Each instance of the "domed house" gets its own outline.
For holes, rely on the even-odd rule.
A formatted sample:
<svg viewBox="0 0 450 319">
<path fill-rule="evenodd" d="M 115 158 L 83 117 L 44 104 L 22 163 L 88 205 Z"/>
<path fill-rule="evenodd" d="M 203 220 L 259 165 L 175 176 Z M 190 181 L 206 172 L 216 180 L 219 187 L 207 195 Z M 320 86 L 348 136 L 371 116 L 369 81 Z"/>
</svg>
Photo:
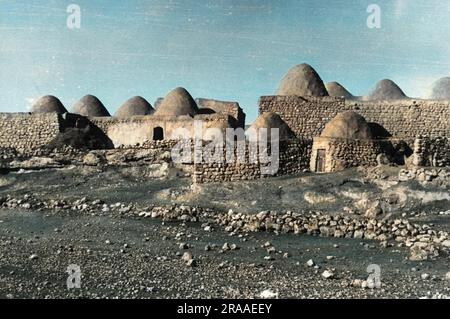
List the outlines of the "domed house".
<svg viewBox="0 0 450 319">
<path fill-rule="evenodd" d="M 429 99 L 438 100 L 450 100 L 450 77 L 444 77 L 433 83 L 429 95 Z"/>
<path fill-rule="evenodd" d="M 114 116 L 118 118 L 128 118 L 134 116 L 143 116 L 153 114 L 154 110 L 150 103 L 142 97 L 136 96 L 127 100 L 116 112 Z"/>
<path fill-rule="evenodd" d="M 391 80 L 387 79 L 383 79 L 377 83 L 375 87 L 369 94 L 366 98 L 368 100 L 385 101 L 394 100 L 398 100 L 409 99 L 402 90 L 396 83 Z"/>
<path fill-rule="evenodd" d="M 67 113 L 67 111 L 63 104 L 61 102 L 57 97 L 51 95 L 47 95 L 40 98 L 36 101 L 33 103 L 31 111 L 33 113 L 56 113 L 60 114 Z"/>
<path fill-rule="evenodd" d="M 301 64 L 293 67 L 288 72 L 281 81 L 278 89 L 275 94 L 285 96 L 313 96 L 320 97 L 329 95 L 322 80 L 316 71 L 310 65 L 306 64 Z"/>
<path fill-rule="evenodd" d="M 255 121 L 246 131 L 246 135 L 248 139 L 256 138 L 258 133 L 260 129 L 267 129 L 267 134 L 268 142 L 270 142 L 272 137 L 271 132 L 272 134 L 272 129 L 278 129 L 278 140 L 282 141 L 283 140 L 287 140 L 295 138 L 295 134 L 291 130 L 288 125 L 284 122 L 278 114 L 271 112 L 267 112 L 260 115 Z"/>
<path fill-rule="evenodd" d="M 351 111 L 347 111 L 338 114 L 338 115 L 325 125 L 325 127 L 321 134 L 321 137 L 329 138 L 350 139 L 372 139 L 372 134 L 369 125 L 366 121 L 364 117 L 355 112 Z"/>
<path fill-rule="evenodd" d="M 354 96 L 344 87 L 339 83 L 337 82 L 330 82 L 325 85 L 325 86 L 329 95 L 329 96 L 338 97 L 343 97 L 349 99 L 353 98 Z"/>
<path fill-rule="evenodd" d="M 159 105 L 157 109 L 154 114 L 156 116 L 171 116 L 175 117 L 180 116 L 188 116 L 192 117 L 198 114 L 198 107 L 194 100 L 187 90 L 183 88 L 179 87 L 166 94 L 168 95 L 164 99 Z"/>
<path fill-rule="evenodd" d="M 72 109 L 72 113 L 82 115 L 88 117 L 110 117 L 110 113 L 108 111 L 102 103 L 98 98 L 92 95 L 86 95 L 73 105 Z"/>
<path fill-rule="evenodd" d="M 381 154 L 386 154 L 385 148 L 387 144 L 380 140 L 374 139 L 369 125 L 364 117 L 353 111 L 346 111 L 337 115 L 329 122 L 325 126 L 320 136 L 314 138 L 313 143 L 310 166 L 312 171 L 319 172 L 333 172 L 342 170 L 349 167 L 366 166 L 373 166 L 377 165 L 377 157 Z"/>
</svg>

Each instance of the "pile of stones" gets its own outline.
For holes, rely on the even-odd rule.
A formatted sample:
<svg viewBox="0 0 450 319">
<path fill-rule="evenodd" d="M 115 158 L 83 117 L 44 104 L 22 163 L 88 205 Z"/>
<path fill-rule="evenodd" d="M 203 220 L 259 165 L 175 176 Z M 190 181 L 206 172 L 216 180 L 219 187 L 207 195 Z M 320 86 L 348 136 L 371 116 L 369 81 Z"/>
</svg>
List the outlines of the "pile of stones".
<svg viewBox="0 0 450 319">
<path fill-rule="evenodd" d="M 447 183 L 450 183 L 450 170 L 443 168 L 433 168 L 429 169 L 425 168 L 414 168 L 409 170 L 405 169 L 401 169 L 399 172 L 399 181 L 416 180 L 420 182 L 430 182 L 435 180 Z"/>
<path fill-rule="evenodd" d="M 70 200 L 66 199 L 60 200 L 39 201 L 34 196 L 26 195 L 22 198 L 13 198 L 9 196 L 0 199 L 0 207 L 11 209 L 18 208 L 36 210 L 71 211 L 93 215 L 98 214 L 113 213 L 132 217 L 151 218 L 159 218 L 165 221 L 200 222 L 214 223 L 221 226 L 229 233 L 268 231 L 276 234 L 283 233 L 306 234 L 327 237 L 364 239 L 380 241 L 382 246 L 389 247 L 395 244 L 399 247 L 408 247 L 411 253 L 410 260 L 420 261 L 437 257 L 441 253 L 448 253 L 450 249 L 450 238 L 447 232 L 434 230 L 428 225 L 413 224 L 406 219 L 379 219 L 357 216 L 353 217 L 343 213 L 334 215 L 317 212 L 296 213 L 289 211 L 285 212 L 265 211 L 255 214 L 236 213 L 230 210 L 226 213 L 207 208 L 193 207 L 186 205 L 152 206 L 141 208 L 136 205 L 123 203 L 107 204 L 99 200 L 89 200 L 85 198 Z"/>
<path fill-rule="evenodd" d="M 367 239 L 380 241 L 384 247 L 392 246 L 394 242 L 399 247 L 409 247 L 411 252 L 410 259 L 417 261 L 425 260 L 436 257 L 443 251 L 450 251 L 450 238 L 447 232 L 433 230 L 430 226 L 414 224 L 406 219 L 382 220 L 362 218 L 353 218 L 343 214 L 332 216 L 318 212 L 311 212 L 304 214 L 289 212 L 282 213 L 270 211 L 263 211 L 257 214 L 234 213 L 231 209 L 228 213 L 221 213 L 211 210 L 181 206 L 173 207 L 154 207 L 151 211 L 139 213 L 144 217 L 161 218 L 167 220 L 197 221 L 206 219 L 222 226 L 229 232 L 249 232 L 266 231 L 278 233 L 306 234 L 327 237 Z"/>
</svg>

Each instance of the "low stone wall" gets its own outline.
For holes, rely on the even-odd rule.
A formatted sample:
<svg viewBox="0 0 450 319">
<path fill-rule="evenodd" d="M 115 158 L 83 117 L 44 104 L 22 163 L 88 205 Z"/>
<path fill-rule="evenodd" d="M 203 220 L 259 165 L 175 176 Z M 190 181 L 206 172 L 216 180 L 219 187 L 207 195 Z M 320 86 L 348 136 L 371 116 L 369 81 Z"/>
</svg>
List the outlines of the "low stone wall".
<svg viewBox="0 0 450 319">
<path fill-rule="evenodd" d="M 450 138 L 446 137 L 432 137 L 420 136 L 415 140 L 414 145 L 413 164 L 417 166 L 449 167 L 450 167 Z"/>
<path fill-rule="evenodd" d="M 22 113 L 0 113 L 0 148 L 7 149 L 13 149 L 19 154 L 32 154 L 37 150 L 46 145 L 60 133 L 62 125 L 62 116 L 55 113 L 40 114 Z"/>
<path fill-rule="evenodd" d="M 273 175 L 264 175 L 262 168 L 267 166 L 267 164 L 262 164 L 258 159 L 260 154 L 253 154 L 257 156 L 252 156 L 247 144 L 245 150 L 245 162 L 239 162 L 237 159 L 240 154 L 237 148 L 234 149 L 235 159 L 232 163 L 225 162 L 226 151 L 224 147 L 223 151 L 222 163 L 194 163 L 194 168 L 193 177 L 194 183 L 201 183 L 229 181 L 252 180 L 265 177 L 295 174 L 308 169 L 312 141 L 308 140 L 292 140 L 290 141 L 281 141 L 279 147 L 279 158 L 278 171 Z"/>
<path fill-rule="evenodd" d="M 389 101 L 354 101 L 336 97 L 310 97 L 288 96 L 264 96 L 260 98 L 259 107 L 260 113 L 272 111 L 279 114 L 299 138 L 313 138 L 320 135 L 325 125 L 339 113 L 352 110 L 360 114 L 370 123 L 376 123 L 382 126 L 392 137 L 406 139 L 415 139 L 418 135 L 439 136 L 450 137 L 450 101 L 413 100 Z"/>
</svg>

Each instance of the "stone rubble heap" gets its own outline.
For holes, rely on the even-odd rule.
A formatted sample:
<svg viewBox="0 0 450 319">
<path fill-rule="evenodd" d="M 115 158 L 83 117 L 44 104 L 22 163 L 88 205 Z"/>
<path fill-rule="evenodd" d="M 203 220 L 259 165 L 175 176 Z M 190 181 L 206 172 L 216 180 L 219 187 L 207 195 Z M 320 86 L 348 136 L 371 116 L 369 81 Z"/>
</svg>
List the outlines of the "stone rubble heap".
<svg viewBox="0 0 450 319">
<path fill-rule="evenodd" d="M 422 182 L 430 182 L 436 180 L 442 182 L 450 183 L 450 170 L 442 168 L 434 168 L 430 169 L 424 168 L 414 168 L 409 170 L 405 169 L 401 169 L 399 172 L 399 181 L 416 180 Z"/>
<path fill-rule="evenodd" d="M 290 211 L 282 213 L 271 211 L 263 211 L 257 214 L 236 213 L 231 210 L 226 213 L 218 212 L 214 210 L 184 205 L 154 206 L 143 208 L 130 204 L 117 203 L 109 205 L 100 200 L 89 200 L 85 198 L 73 200 L 60 200 L 40 201 L 30 195 L 26 195 L 22 198 L 13 198 L 9 196 L 0 199 L 0 208 L 17 209 L 17 208 L 37 210 L 72 211 L 91 214 L 95 214 L 112 212 L 133 217 L 142 217 L 159 218 L 165 221 L 206 222 L 214 223 L 224 227 L 228 233 L 266 231 L 280 233 L 306 234 L 327 237 L 364 239 L 380 241 L 382 246 L 389 247 L 396 243 L 398 247 L 409 247 L 411 260 L 420 261 L 438 257 L 441 252 L 449 253 L 450 249 L 450 238 L 447 232 L 434 230 L 428 225 L 413 224 L 406 219 L 385 219 L 379 220 L 371 218 L 352 217 L 344 214 L 330 215 L 319 212 L 295 213 Z"/>
</svg>

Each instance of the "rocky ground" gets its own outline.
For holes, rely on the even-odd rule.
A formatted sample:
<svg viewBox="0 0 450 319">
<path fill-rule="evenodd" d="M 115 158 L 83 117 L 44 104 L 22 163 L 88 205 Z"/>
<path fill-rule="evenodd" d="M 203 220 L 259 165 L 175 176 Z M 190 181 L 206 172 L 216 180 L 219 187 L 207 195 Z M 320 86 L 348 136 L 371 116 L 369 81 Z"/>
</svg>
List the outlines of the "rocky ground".
<svg viewBox="0 0 450 319">
<path fill-rule="evenodd" d="M 23 170 L 0 175 L 0 298 L 198 298 L 278 297 L 283 298 L 443 298 L 450 296 L 450 268 L 449 255 L 450 207 L 449 180 L 446 171 L 434 170 L 408 171 L 393 167 L 384 167 L 368 170 L 350 170 L 342 173 L 321 175 L 309 174 L 247 182 L 200 185 L 192 186 L 190 178 L 178 178 L 178 173 L 167 167 L 132 167 L 110 168 L 80 166 L 30 171 Z M 82 272 L 81 289 L 67 289 L 67 266 L 77 264 Z M 366 267 L 376 264 L 381 268 L 381 288 L 374 288 Z"/>
</svg>

